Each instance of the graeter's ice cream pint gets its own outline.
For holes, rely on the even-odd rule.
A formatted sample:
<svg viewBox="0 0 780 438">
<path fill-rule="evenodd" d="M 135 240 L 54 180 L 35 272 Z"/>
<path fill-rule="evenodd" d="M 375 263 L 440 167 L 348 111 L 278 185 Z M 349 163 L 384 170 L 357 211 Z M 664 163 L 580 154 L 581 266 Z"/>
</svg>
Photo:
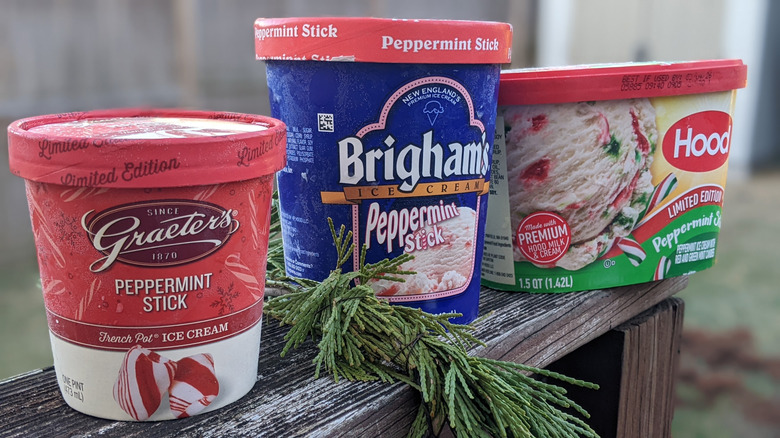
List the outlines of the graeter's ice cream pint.
<svg viewBox="0 0 780 438">
<path fill-rule="evenodd" d="M 25 179 L 57 379 L 65 401 L 76 410 L 102 418 L 137 421 L 182 418 L 218 408 L 241 398 L 256 383 L 261 327 L 270 204 L 274 172 L 284 166 L 286 133 L 283 122 L 267 117 L 240 114 L 163 110 L 114 110 L 41 116 L 16 121 L 8 127 L 10 170 Z"/>
<path fill-rule="evenodd" d="M 255 24 L 256 58 L 266 61 L 272 115 L 288 125 L 288 164 L 278 175 L 286 269 L 289 275 L 321 280 L 337 265 L 337 255 L 326 218 L 352 231 L 356 250 L 345 268 L 357 268 L 361 248 L 365 246 L 369 263 L 408 253 L 415 257 L 402 268 L 416 272 L 403 283 L 379 281 L 372 284 L 378 296 L 396 304 L 416 306 L 433 313 L 456 312 L 464 314 L 456 322 L 469 322 L 477 316 L 480 281 L 480 264 L 489 185 L 500 64 L 510 62 L 511 27 L 506 23 L 362 18 L 293 18 L 285 19 L 258 19 Z"/>
<path fill-rule="evenodd" d="M 483 268 L 483 282 L 493 288 L 537 292 L 563 292 L 603 288 L 651 281 L 700 271 L 714 265 L 732 134 L 732 119 L 736 89 L 745 87 L 746 67 L 739 59 L 695 62 L 579 66 L 563 68 L 503 71 L 499 99 L 499 117 Z"/>
</svg>

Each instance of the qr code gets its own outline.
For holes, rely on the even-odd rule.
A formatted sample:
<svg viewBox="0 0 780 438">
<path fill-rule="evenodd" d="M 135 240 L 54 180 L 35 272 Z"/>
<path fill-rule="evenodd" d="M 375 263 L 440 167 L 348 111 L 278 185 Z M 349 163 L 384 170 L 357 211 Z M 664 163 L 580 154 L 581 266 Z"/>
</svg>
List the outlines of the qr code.
<svg viewBox="0 0 780 438">
<path fill-rule="evenodd" d="M 334 123 L 333 114 L 321 113 L 317 113 L 318 121 L 318 132 L 334 132 Z"/>
</svg>

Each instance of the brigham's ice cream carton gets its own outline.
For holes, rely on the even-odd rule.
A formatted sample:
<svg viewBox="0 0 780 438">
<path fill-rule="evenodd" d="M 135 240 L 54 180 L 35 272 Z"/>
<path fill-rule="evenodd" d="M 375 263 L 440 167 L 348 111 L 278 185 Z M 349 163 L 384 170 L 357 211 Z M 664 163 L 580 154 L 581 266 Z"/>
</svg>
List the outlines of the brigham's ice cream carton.
<svg viewBox="0 0 780 438">
<path fill-rule="evenodd" d="M 416 306 L 433 313 L 456 312 L 464 315 L 455 322 L 469 322 L 477 316 L 487 196 L 501 64 L 510 61 L 511 25 L 504 23 L 431 20 L 401 20 L 370 18 L 289 18 L 285 19 L 258 19 L 255 24 L 256 55 L 266 63 L 272 115 L 288 124 L 288 164 L 278 175 L 286 269 L 289 275 L 322 280 L 338 262 L 327 218 L 353 232 L 355 252 L 344 268 L 358 269 L 360 249 L 365 246 L 369 264 L 406 253 L 415 257 L 401 267 L 417 274 L 406 276 L 405 283 L 379 281 L 372 284 L 378 296 L 396 304 Z"/>
<path fill-rule="evenodd" d="M 483 284 L 499 289 L 535 292 L 564 292 L 594 289 L 646 282 L 700 271 L 713 266 L 720 227 L 728 158 L 732 136 L 732 119 L 736 89 L 745 87 L 746 67 L 740 60 L 577 66 L 568 68 L 503 71 L 500 86 L 499 107 L 483 265 Z"/>
</svg>

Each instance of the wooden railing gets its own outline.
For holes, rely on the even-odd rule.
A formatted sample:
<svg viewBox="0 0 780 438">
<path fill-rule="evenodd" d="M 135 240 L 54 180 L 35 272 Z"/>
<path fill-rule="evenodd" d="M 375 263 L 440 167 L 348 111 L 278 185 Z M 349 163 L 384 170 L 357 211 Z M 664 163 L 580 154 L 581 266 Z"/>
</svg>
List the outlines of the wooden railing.
<svg viewBox="0 0 780 438">
<path fill-rule="evenodd" d="M 560 370 L 573 377 L 594 381 L 603 387 L 598 390 L 573 390 L 571 397 L 591 412 L 590 423 L 602 437 L 670 437 L 674 381 L 682 322 L 682 301 L 671 296 L 687 286 L 686 276 L 657 282 L 588 292 L 540 295 L 482 290 L 481 315 L 488 315 L 477 324 L 476 335 L 488 345 L 475 349 L 474 354 Z M 239 401 L 216 411 L 181 420 L 140 423 L 103 420 L 82 414 L 65 405 L 58 388 L 53 367 L 37 370 L 0 382 L 0 436 L 19 437 L 102 436 L 131 437 L 299 437 L 400 437 L 406 434 L 419 402 L 417 392 L 402 384 L 335 382 L 328 378 L 313 379 L 316 348 L 311 342 L 281 358 L 280 353 L 287 328 L 265 319 L 263 330 L 257 383 L 251 392 Z"/>
</svg>

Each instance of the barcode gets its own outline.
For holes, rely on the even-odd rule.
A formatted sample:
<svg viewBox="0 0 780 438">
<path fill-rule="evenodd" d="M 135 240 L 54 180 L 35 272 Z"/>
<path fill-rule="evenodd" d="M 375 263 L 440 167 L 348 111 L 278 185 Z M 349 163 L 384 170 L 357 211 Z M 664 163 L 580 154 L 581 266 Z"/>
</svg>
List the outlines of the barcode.
<svg viewBox="0 0 780 438">
<path fill-rule="evenodd" d="M 317 113 L 318 121 L 318 132 L 334 132 L 334 123 L 333 114 L 321 113 Z"/>
</svg>

